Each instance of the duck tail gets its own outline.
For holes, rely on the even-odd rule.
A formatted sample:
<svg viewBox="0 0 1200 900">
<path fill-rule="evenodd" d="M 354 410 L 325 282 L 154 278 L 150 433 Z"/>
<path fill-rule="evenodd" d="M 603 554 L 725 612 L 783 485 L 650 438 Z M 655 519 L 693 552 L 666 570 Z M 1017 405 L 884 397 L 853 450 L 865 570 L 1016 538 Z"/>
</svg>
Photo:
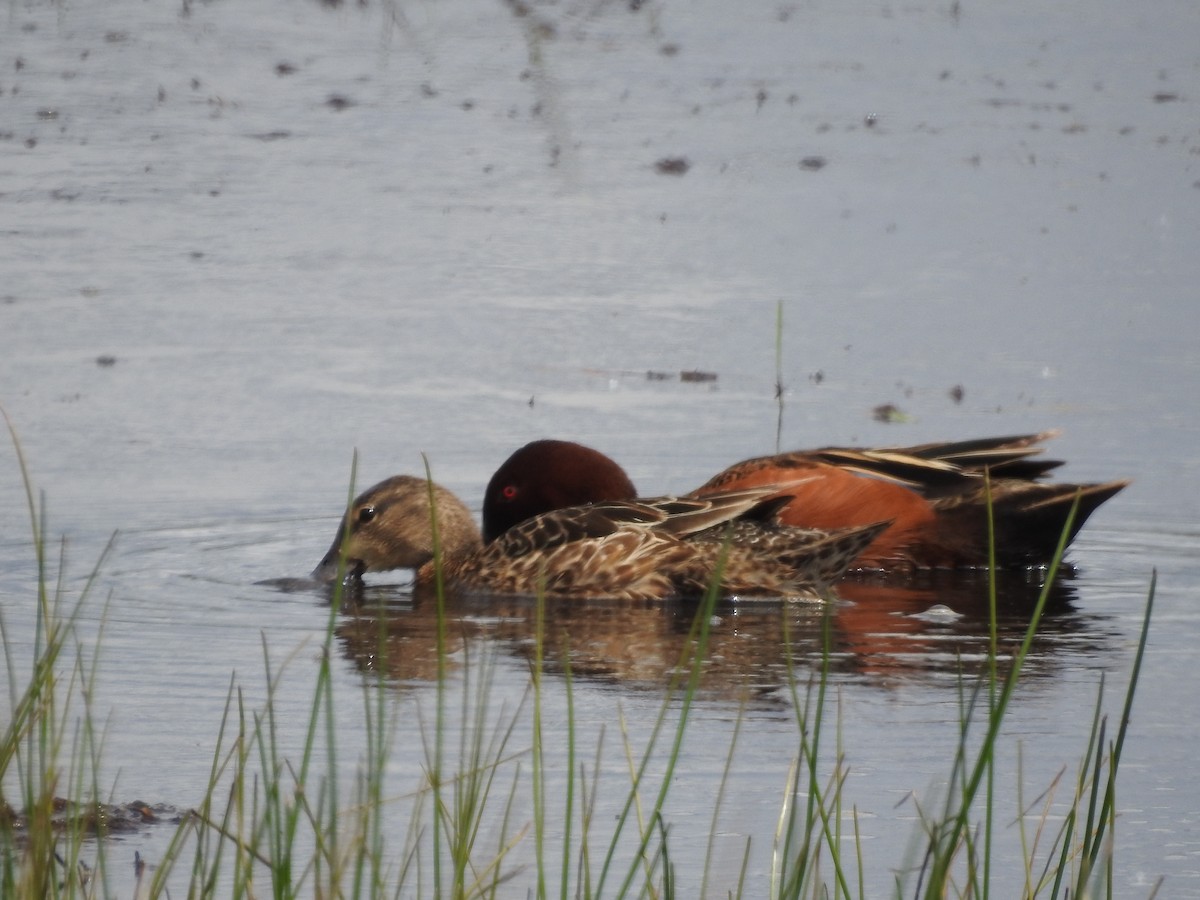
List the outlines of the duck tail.
<svg viewBox="0 0 1200 900">
<path fill-rule="evenodd" d="M 1105 502 L 1129 485 L 1127 480 L 1090 484 L 1051 484 L 1036 482 L 1001 482 L 993 486 L 992 504 L 997 565 L 1008 568 L 1045 565 L 1051 560 L 1068 523 L 1067 542 L 1072 541 L 1091 515 Z M 978 559 L 963 559 L 966 565 L 986 565 L 987 537 L 987 519 L 979 513 L 986 508 L 986 496 L 982 503 L 960 504 L 942 519 L 941 531 L 945 545 L 971 546 L 977 549 Z"/>
</svg>

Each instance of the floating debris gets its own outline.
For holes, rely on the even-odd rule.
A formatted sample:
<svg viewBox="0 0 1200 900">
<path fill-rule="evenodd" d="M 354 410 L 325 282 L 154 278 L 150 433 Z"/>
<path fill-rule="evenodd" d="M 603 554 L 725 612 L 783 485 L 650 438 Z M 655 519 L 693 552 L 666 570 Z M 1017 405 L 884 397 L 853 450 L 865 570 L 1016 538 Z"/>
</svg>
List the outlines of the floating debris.
<svg viewBox="0 0 1200 900">
<path fill-rule="evenodd" d="M 822 156 L 817 156 L 807 156 L 801 159 L 799 163 L 800 168 L 809 171 L 817 171 L 823 168 L 827 165 L 827 159 Z"/>
<path fill-rule="evenodd" d="M 328 97 L 326 101 L 327 106 L 336 111 L 342 111 L 355 105 L 354 101 L 344 95 L 334 94 Z"/>
<path fill-rule="evenodd" d="M 95 360 L 96 364 L 101 367 L 111 367 L 115 365 L 118 359 L 114 355 L 104 354 L 99 356 Z"/>
<path fill-rule="evenodd" d="M 666 381 L 673 380 L 677 377 L 681 382 L 700 383 L 710 383 L 718 380 L 717 373 L 698 370 L 681 371 L 677 373 L 658 370 L 647 370 L 644 377 L 648 381 Z"/>
<path fill-rule="evenodd" d="M 964 388 L 961 384 L 957 384 L 948 390 L 948 394 L 951 400 L 956 404 L 961 404 L 964 398 L 965 394 Z"/>
<path fill-rule="evenodd" d="M 911 615 L 910 618 L 931 622 L 951 622 L 962 618 L 964 615 L 943 604 L 936 604 L 923 612 Z"/>
<path fill-rule="evenodd" d="M 901 423 L 911 421 L 911 417 L 894 404 L 889 403 L 879 405 L 873 408 L 872 413 L 872 417 L 877 421 L 887 424 Z"/>
<path fill-rule="evenodd" d="M 655 169 L 659 174 L 682 175 L 686 173 L 690 168 L 690 162 L 684 157 L 664 157 L 655 162 Z"/>
</svg>

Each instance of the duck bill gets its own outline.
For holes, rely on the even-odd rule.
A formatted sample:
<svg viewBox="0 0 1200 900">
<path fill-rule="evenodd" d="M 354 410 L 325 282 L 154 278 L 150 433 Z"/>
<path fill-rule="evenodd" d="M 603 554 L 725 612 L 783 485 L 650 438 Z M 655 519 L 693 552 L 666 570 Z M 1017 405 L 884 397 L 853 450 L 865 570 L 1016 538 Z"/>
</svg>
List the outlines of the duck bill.
<svg viewBox="0 0 1200 900">
<path fill-rule="evenodd" d="M 343 559 L 342 546 L 342 532 L 340 528 L 338 534 L 329 550 L 313 571 L 311 576 L 314 580 L 328 584 L 334 583 L 340 579 L 344 581 L 351 581 L 359 579 L 365 569 L 365 565 L 362 561 L 350 558 Z"/>
</svg>

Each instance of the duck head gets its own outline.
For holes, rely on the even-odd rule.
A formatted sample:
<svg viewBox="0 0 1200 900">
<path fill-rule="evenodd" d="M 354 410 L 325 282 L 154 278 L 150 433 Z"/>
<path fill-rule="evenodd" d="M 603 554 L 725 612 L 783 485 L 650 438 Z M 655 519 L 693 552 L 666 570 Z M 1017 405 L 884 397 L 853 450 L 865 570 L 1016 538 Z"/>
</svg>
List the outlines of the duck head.
<svg viewBox="0 0 1200 900">
<path fill-rule="evenodd" d="M 634 499 L 637 495 L 634 485 L 621 467 L 603 453 L 573 442 L 547 439 L 530 443 L 514 452 L 493 475 L 486 489 L 483 506 L 483 538 L 490 542 L 516 524 L 549 511 L 593 502 Z"/>
<path fill-rule="evenodd" d="M 466 506 L 449 491 L 422 478 L 403 475 L 387 479 L 360 494 L 345 513 L 329 550 L 312 574 L 314 579 L 330 583 L 337 578 L 341 559 L 345 558 L 345 577 L 359 578 L 365 572 L 404 568 L 418 569 L 434 558 L 433 510 L 436 510 L 440 547 L 443 558 L 451 559 L 481 547 L 479 532 Z"/>
</svg>

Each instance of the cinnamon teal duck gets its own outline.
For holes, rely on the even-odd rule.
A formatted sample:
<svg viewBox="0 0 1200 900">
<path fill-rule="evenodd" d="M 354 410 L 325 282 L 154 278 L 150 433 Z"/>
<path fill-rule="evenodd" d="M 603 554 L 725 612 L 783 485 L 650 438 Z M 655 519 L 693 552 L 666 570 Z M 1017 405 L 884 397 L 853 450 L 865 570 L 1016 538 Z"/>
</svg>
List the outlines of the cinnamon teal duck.
<svg viewBox="0 0 1200 900">
<path fill-rule="evenodd" d="M 987 513 L 989 496 L 993 514 L 997 565 L 1007 568 L 1042 566 L 1050 562 L 1077 501 L 1067 538 L 1072 540 L 1091 514 L 1129 483 L 1124 480 L 1086 484 L 1054 483 L 1042 479 L 1063 462 L 1041 457 L 1044 442 L 1057 434 L 1051 432 L 877 449 L 830 447 L 748 459 L 725 469 L 687 496 L 694 498 L 787 482 L 789 500 L 775 513 L 780 524 L 816 529 L 844 529 L 882 521 L 892 522 L 853 561 L 851 569 L 900 571 L 985 567 L 989 561 Z M 519 449 L 497 470 L 486 490 L 483 508 L 484 539 L 491 539 L 525 519 L 553 509 L 565 496 L 573 503 L 620 500 L 637 495 L 621 466 L 595 450 L 568 441 L 542 440 Z"/>
</svg>

